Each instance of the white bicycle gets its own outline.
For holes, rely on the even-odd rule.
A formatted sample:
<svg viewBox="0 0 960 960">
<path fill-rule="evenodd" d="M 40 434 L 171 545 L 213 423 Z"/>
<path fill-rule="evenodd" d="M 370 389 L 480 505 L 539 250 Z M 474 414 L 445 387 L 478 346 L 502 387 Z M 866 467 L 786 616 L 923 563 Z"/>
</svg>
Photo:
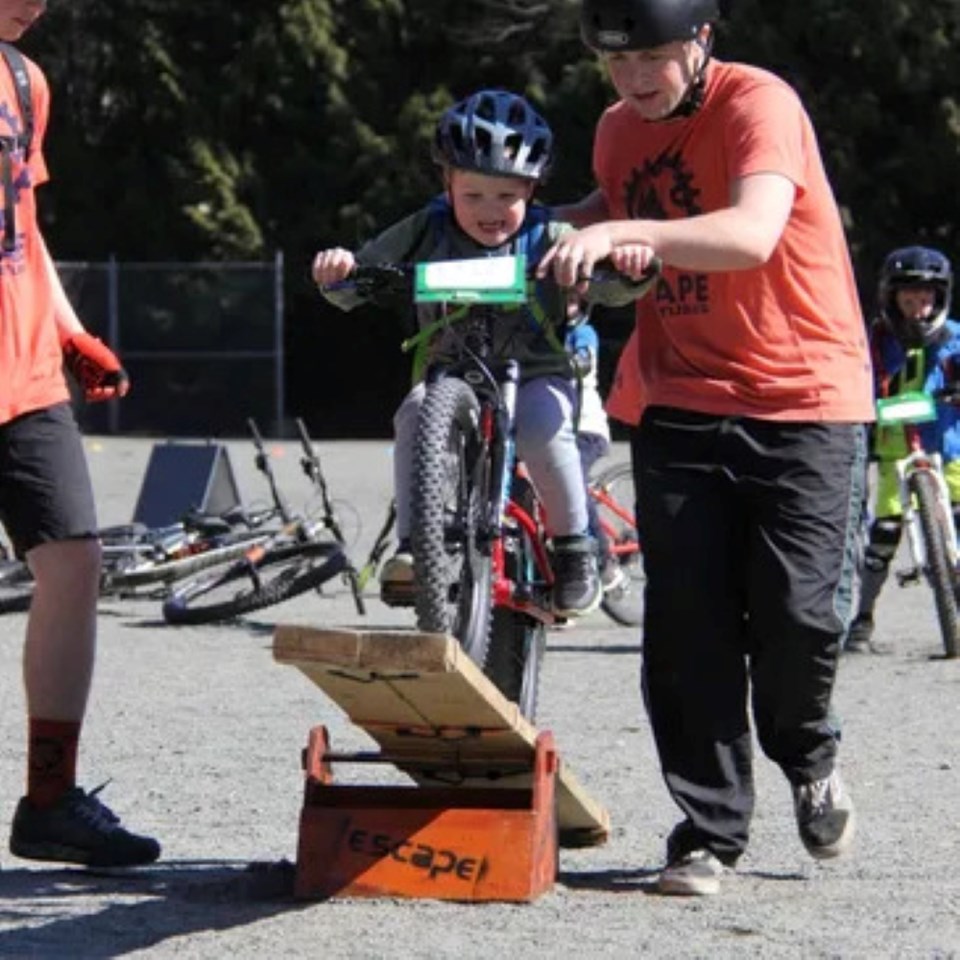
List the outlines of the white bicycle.
<svg viewBox="0 0 960 960">
<path fill-rule="evenodd" d="M 952 659 L 960 655 L 960 611 L 957 597 L 959 549 L 949 491 L 944 475 L 941 454 L 924 450 L 918 425 L 936 419 L 936 401 L 957 402 L 960 398 L 953 394 L 935 395 L 919 392 L 907 392 L 895 397 L 879 400 L 877 404 L 877 426 L 902 425 L 910 452 L 895 463 L 902 514 L 902 521 L 911 558 L 911 566 L 896 572 L 897 582 L 903 586 L 925 579 L 933 591 L 945 656 Z"/>
</svg>

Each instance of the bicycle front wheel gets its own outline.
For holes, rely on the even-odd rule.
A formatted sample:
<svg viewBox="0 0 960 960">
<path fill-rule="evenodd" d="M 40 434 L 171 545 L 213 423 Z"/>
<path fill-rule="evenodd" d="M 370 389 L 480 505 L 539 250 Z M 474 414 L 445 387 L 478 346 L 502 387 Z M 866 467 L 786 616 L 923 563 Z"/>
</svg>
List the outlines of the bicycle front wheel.
<svg viewBox="0 0 960 960">
<path fill-rule="evenodd" d="M 641 626 L 643 621 L 645 578 L 642 550 L 637 526 L 638 506 L 632 465 L 628 463 L 619 463 L 609 467 L 590 482 L 588 493 L 594 501 L 600 526 L 609 546 L 611 556 L 618 563 L 620 582 L 605 590 L 600 608 L 616 622 L 624 626 Z"/>
<path fill-rule="evenodd" d="M 926 556 L 925 574 L 933 592 L 944 650 L 947 658 L 957 658 L 959 648 L 960 617 L 955 589 L 955 573 L 949 558 L 947 545 L 948 539 L 945 524 L 953 522 L 950 514 L 945 514 L 938 493 L 936 481 L 930 474 L 920 471 L 910 476 L 908 486 L 917 504 Z"/>
<path fill-rule="evenodd" d="M 480 527 L 489 502 L 489 458 L 478 429 L 480 410 L 476 395 L 465 382 L 453 378 L 439 381 L 429 386 L 419 415 L 414 462 L 414 492 L 412 504 L 412 548 L 416 583 L 415 602 L 418 629 L 423 631 L 453 634 L 470 657 L 482 668 L 485 663 L 489 641 L 492 598 L 490 544 L 480 542 Z"/>
<path fill-rule="evenodd" d="M 211 570 L 181 583 L 164 601 L 162 609 L 165 620 L 173 625 L 202 624 L 228 620 L 274 605 L 318 587 L 348 568 L 348 559 L 338 543 L 325 542 L 294 544 L 267 551 L 259 562 L 240 560 L 220 569 Z"/>
</svg>

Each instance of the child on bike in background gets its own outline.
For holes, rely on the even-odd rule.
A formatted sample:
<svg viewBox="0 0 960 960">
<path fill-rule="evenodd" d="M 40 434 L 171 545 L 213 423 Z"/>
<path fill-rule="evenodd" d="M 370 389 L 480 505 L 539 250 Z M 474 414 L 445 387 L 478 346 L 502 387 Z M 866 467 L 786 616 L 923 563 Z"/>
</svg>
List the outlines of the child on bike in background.
<svg viewBox="0 0 960 960">
<path fill-rule="evenodd" d="M 946 388 L 960 389 L 960 323 L 948 318 L 952 288 L 952 268 L 947 258 L 939 251 L 917 245 L 892 250 L 881 267 L 878 292 L 879 314 L 870 327 L 870 344 L 873 358 L 876 396 L 884 399 L 910 390 L 933 394 Z M 873 456 L 878 462 L 878 486 L 865 556 L 859 608 L 846 640 L 845 651 L 869 652 L 874 628 L 874 609 L 902 535 L 902 516 L 895 462 L 908 454 L 907 440 L 901 426 L 876 427 L 873 443 Z M 937 404 L 937 420 L 919 426 L 924 448 L 941 453 L 952 503 L 960 505 L 960 407 L 947 403 Z"/>
<path fill-rule="evenodd" d="M 531 202 L 537 185 L 545 178 L 553 157 L 553 136 L 547 124 L 524 98 L 503 90 L 482 90 L 455 104 L 442 115 L 435 132 L 432 157 L 442 170 L 443 194 L 362 246 L 356 254 L 338 247 L 317 253 L 312 273 L 327 300 L 348 311 L 363 300 L 354 289 L 324 290 L 325 286 L 347 278 L 356 265 L 432 261 L 524 254 L 530 266 L 570 227 L 554 221 L 549 210 Z M 525 463 L 545 508 L 553 548 L 555 580 L 553 605 L 558 616 L 581 616 L 598 607 L 602 595 L 574 426 L 576 390 L 574 378 L 552 375 L 532 377 L 520 386 L 517 409 L 517 452 Z M 553 282 L 538 283 L 534 299 L 522 309 L 506 312 L 497 326 L 495 352 L 524 362 L 562 354 L 565 329 L 580 318 L 570 315 L 569 296 Z M 395 438 L 394 474 L 399 549 L 380 574 L 384 600 L 411 595 L 414 588 L 410 547 L 413 462 L 416 422 L 426 389 L 421 381 L 412 389 L 394 416 Z M 586 300 L 622 306 L 645 289 L 626 280 L 621 284 L 605 284 L 582 294 Z M 437 319 L 436 307 L 418 307 L 421 327 Z M 430 346 L 431 359 L 442 355 L 442 337 Z"/>
</svg>

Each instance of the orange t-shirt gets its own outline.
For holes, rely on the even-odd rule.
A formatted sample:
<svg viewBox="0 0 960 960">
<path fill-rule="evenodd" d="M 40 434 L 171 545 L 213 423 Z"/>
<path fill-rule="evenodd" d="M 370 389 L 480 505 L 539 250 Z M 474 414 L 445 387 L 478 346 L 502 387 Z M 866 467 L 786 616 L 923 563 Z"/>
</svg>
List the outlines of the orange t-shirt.
<svg viewBox="0 0 960 960">
<path fill-rule="evenodd" d="M 640 371 L 644 402 L 722 415 L 741 415 L 775 420 L 861 422 L 873 419 L 870 362 L 862 318 L 840 216 L 824 170 L 813 128 L 794 90 L 767 71 L 739 64 L 714 62 L 709 66 L 704 103 L 691 117 L 647 123 L 625 102 L 610 107 L 599 120 L 594 147 L 594 169 L 612 218 L 678 219 L 728 207 L 731 181 L 752 174 L 778 172 L 796 185 L 794 206 L 778 244 L 768 262 L 753 269 L 707 273 L 666 268 L 655 292 L 637 304 L 637 321 L 641 330 Z"/>
<path fill-rule="evenodd" d="M 21 151 L 12 154 L 13 180 L 16 192 L 16 247 L 10 254 L 0 249 L 0 423 L 6 423 L 15 417 L 69 399 L 69 393 L 62 372 L 62 354 L 55 321 L 52 290 L 43 253 L 37 220 L 34 188 L 49 179 L 41 147 L 49 115 L 49 87 L 40 69 L 27 60 L 34 114 L 34 132 L 31 156 L 27 164 Z M 0 135 L 15 136 L 22 132 L 22 123 L 14 81 L 4 61 L 0 61 Z M 3 214 L 3 197 L 0 189 L 0 218 Z"/>
<path fill-rule="evenodd" d="M 639 344 L 638 327 L 635 325 L 619 356 L 613 380 L 604 407 L 609 417 L 630 425 L 638 424 L 642 416 L 644 404 L 643 390 L 639 367 Z"/>
</svg>

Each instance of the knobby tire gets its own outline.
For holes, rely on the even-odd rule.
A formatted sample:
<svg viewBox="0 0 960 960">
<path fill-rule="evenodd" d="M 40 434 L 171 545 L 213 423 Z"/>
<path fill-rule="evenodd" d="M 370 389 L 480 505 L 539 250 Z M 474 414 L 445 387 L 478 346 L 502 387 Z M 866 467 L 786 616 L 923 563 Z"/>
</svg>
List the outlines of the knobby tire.
<svg viewBox="0 0 960 960">
<path fill-rule="evenodd" d="M 210 571 L 180 584 L 163 603 L 163 616 L 168 623 L 180 625 L 203 624 L 227 620 L 274 605 L 318 587 L 348 568 L 348 559 L 339 544 L 329 542 L 293 544 L 269 550 L 256 565 L 244 560 L 235 561 L 224 569 Z M 226 599 L 211 598 L 211 594 L 219 595 L 224 589 L 230 593 Z"/>
<path fill-rule="evenodd" d="M 908 485 L 917 505 L 926 555 L 926 576 L 933 591 L 945 656 L 952 659 L 958 657 L 958 632 L 960 628 L 960 617 L 955 589 L 955 574 L 948 555 L 947 546 L 948 541 L 943 524 L 953 523 L 951 515 L 944 516 L 941 507 L 935 478 L 924 472 L 916 472 L 909 478 Z"/>
<path fill-rule="evenodd" d="M 473 661 L 483 668 L 489 647 L 492 597 L 490 544 L 478 542 L 479 527 L 489 502 L 489 459 L 478 431 L 480 405 L 473 391 L 461 380 L 450 378 L 429 385 L 420 411 L 415 444 L 411 542 L 417 588 L 414 602 L 419 631 L 453 634 Z"/>
</svg>

